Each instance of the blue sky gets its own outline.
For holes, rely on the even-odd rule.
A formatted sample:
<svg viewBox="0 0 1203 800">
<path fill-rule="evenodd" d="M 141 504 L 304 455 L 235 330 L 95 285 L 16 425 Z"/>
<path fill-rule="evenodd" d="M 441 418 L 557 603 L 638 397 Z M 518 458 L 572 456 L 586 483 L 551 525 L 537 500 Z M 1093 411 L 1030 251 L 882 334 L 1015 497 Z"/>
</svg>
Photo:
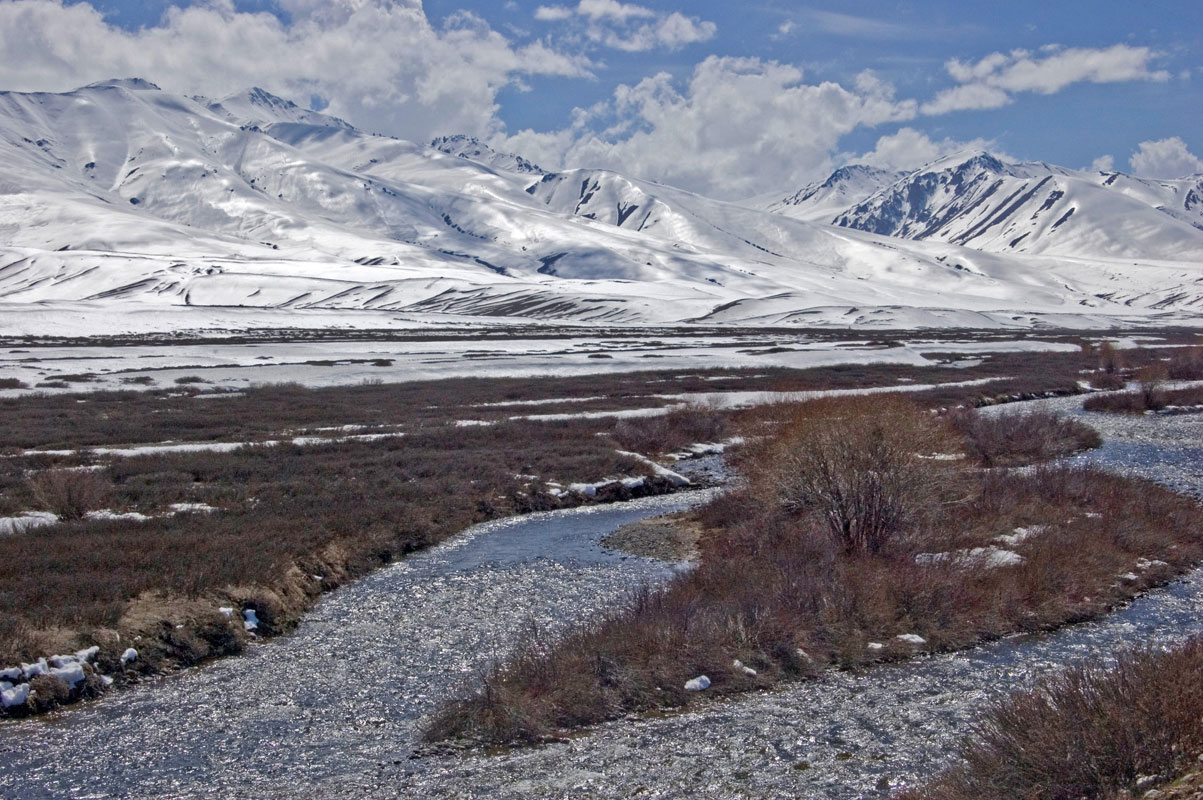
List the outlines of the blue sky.
<svg viewBox="0 0 1203 800">
<path fill-rule="evenodd" d="M 987 146 L 1006 155 L 1075 167 L 1106 166 L 1163 177 L 1203 169 L 1203 2 L 862 2 L 666 2 L 662 0 L 510 0 L 213 0 L 167 3 L 144 0 L 0 0 L 0 88 L 56 91 L 134 71 L 169 90 L 217 96 L 256 84 L 306 105 L 312 97 L 361 127 L 414 139 L 464 131 L 550 166 L 603 166 L 717 195 L 743 196 L 789 188 L 852 159 L 902 169 L 961 147 Z"/>
</svg>

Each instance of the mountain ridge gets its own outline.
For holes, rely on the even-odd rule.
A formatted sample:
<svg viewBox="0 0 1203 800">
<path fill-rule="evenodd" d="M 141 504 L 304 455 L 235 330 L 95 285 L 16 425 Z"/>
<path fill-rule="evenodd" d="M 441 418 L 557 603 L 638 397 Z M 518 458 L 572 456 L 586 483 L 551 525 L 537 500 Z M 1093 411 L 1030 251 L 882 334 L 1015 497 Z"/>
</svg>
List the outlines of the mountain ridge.
<svg viewBox="0 0 1203 800">
<path fill-rule="evenodd" d="M 1040 319 L 1077 319 L 1092 326 L 1123 320 L 1194 319 L 1203 294 L 1188 261 L 1158 258 L 1096 260 L 1075 254 L 1001 253 L 810 223 L 603 170 L 543 171 L 520 156 L 499 153 L 469 137 L 446 137 L 429 146 L 360 131 L 348 123 L 254 89 L 216 101 L 172 95 L 145 81 L 125 78 L 64 93 L 0 93 L 0 303 L 11 309 L 76 303 L 97 304 L 119 311 L 177 306 L 399 312 L 437 320 L 443 316 L 629 324 L 679 324 L 693 319 L 728 324 L 917 324 L 1039 324 Z M 1153 186 L 1115 179 L 1125 191 L 1157 194 Z"/>
</svg>

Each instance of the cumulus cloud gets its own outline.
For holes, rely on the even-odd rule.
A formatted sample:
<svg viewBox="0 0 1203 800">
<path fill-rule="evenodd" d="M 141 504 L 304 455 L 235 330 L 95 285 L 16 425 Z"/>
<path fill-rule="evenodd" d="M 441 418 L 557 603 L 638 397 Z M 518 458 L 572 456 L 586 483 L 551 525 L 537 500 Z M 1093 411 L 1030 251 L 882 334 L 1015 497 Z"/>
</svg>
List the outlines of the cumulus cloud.
<svg viewBox="0 0 1203 800">
<path fill-rule="evenodd" d="M 1099 172 L 1111 172 L 1114 168 L 1114 158 L 1110 155 L 1103 155 L 1093 160 L 1090 169 Z"/>
<path fill-rule="evenodd" d="M 1203 160 L 1190 152 L 1185 142 L 1179 137 L 1171 137 L 1161 140 L 1140 142 L 1137 150 L 1129 159 L 1130 168 L 1134 174 L 1156 178 L 1178 178 L 1203 172 Z"/>
<path fill-rule="evenodd" d="M 478 17 L 464 11 L 451 15 L 442 27 L 431 26 L 419 0 L 277 0 L 292 20 L 286 24 L 272 14 L 237 12 L 228 0 L 166 11 L 159 25 L 130 32 L 111 25 L 88 3 L 67 4 L 61 0 L 12 0 L 0 3 L 0 85 L 18 91 L 62 91 L 110 77 L 144 76 L 171 91 L 218 96 L 254 85 L 299 101 L 316 94 L 330 100 L 328 111 L 365 128 L 421 140 L 448 130 L 486 136 L 498 130 L 496 96 L 500 89 L 530 75 L 586 76 L 592 67 L 586 56 L 563 54 L 542 41 L 516 46 Z"/>
<path fill-rule="evenodd" d="M 622 3 L 615 0 L 580 0 L 576 7 L 558 5 L 537 7 L 535 14 L 537 20 L 548 22 L 576 21 L 572 33 L 592 43 L 628 52 L 642 52 L 660 47 L 675 50 L 689 44 L 706 41 L 713 38 L 717 30 L 715 23 L 687 16 L 679 12 L 663 13 L 635 4 Z"/>
<path fill-rule="evenodd" d="M 964 62 L 954 58 L 945 64 L 947 72 L 960 85 L 943 91 L 921 108 L 924 114 L 941 114 L 959 110 L 996 108 L 1009 103 L 1014 92 L 1031 92 L 1050 95 L 1078 82 L 1109 83 L 1143 80 L 1164 81 L 1171 77 L 1167 71 L 1150 69 L 1150 62 L 1155 56 L 1149 48 L 1118 44 L 1107 48 L 1066 48 L 1056 45 L 1044 46 L 1038 56 L 1026 50 L 1014 50 L 1009 53 L 993 53 L 976 62 Z"/>
<path fill-rule="evenodd" d="M 874 149 L 853 159 L 854 162 L 891 170 L 912 170 L 943 157 L 960 152 L 993 150 L 994 142 L 979 138 L 969 141 L 961 141 L 948 138 L 933 141 L 927 134 L 909 127 L 903 127 L 893 134 L 880 137 L 877 141 Z"/>
<path fill-rule="evenodd" d="M 798 67 L 760 59 L 710 56 L 696 66 L 687 84 L 679 88 L 668 74 L 654 75 L 633 86 L 621 85 L 610 100 L 589 110 L 578 110 L 571 127 L 545 134 L 528 130 L 495 140 L 495 146 L 525 154 L 542 165 L 606 167 L 718 197 L 737 198 L 806 182 L 833 167 L 831 159 L 841 137 L 856 128 L 912 118 L 916 112 L 914 101 L 895 99 L 893 87 L 867 71 L 858 76 L 851 88 L 831 82 L 807 84 Z"/>
</svg>

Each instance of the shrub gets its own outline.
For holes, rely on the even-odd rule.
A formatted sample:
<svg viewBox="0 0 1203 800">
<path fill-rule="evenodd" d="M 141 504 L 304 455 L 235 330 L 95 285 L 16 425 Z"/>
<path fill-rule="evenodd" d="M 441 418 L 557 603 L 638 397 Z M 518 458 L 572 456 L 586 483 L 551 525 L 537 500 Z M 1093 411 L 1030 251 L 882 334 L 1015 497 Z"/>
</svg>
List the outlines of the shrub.
<svg viewBox="0 0 1203 800">
<path fill-rule="evenodd" d="M 671 408 L 665 415 L 626 418 L 619 421 L 614 428 L 613 437 L 623 448 L 646 454 L 659 454 L 694 443 L 719 441 L 725 434 L 727 425 L 725 416 L 718 408 L 704 403 L 689 403 Z"/>
<path fill-rule="evenodd" d="M 1153 364 L 1143 367 L 1137 371 L 1136 377 L 1139 382 L 1139 391 L 1145 409 L 1156 410 L 1163 408 L 1166 404 L 1164 385 L 1165 381 L 1168 377 L 1168 372 L 1162 364 Z"/>
<path fill-rule="evenodd" d="M 1001 800 L 1015 798 L 1047 798 L 1053 800 L 1114 797 L 1136 790 L 1138 776 L 1156 776 L 1164 780 L 1185 769 L 1203 749 L 1203 640 L 1196 638 L 1169 652 L 1131 651 L 1121 654 L 1113 667 L 1085 663 L 1047 678 L 1031 689 L 990 704 L 961 748 L 963 763 L 922 788 L 899 795 L 899 800 Z"/>
<path fill-rule="evenodd" d="M 816 512 L 824 521 L 828 530 L 848 552 L 878 552 L 886 541 L 912 524 L 930 504 L 941 469 L 922 457 L 945 447 L 949 436 L 930 414 L 900 401 L 871 403 L 848 401 L 834 404 L 820 403 L 804 412 L 765 455 L 771 462 L 766 468 L 780 504 L 794 513 Z"/>
<path fill-rule="evenodd" d="M 0 378 L 0 389 L 20 389 L 27 388 L 27 384 L 20 380 L 15 378 Z"/>
<path fill-rule="evenodd" d="M 1122 353 L 1112 341 L 1102 341 L 1098 347 L 1099 359 L 1099 369 L 1106 374 L 1115 374 L 1124 368 L 1124 359 Z"/>
<path fill-rule="evenodd" d="M 968 452 L 981 466 L 990 467 L 1044 461 L 1064 456 L 1077 451 L 1099 447 L 1102 441 L 1098 433 L 1091 427 L 1075 420 L 1067 419 L 1046 411 L 1006 412 L 988 415 L 975 410 L 957 410 L 948 415 L 949 421 L 964 438 Z"/>
<path fill-rule="evenodd" d="M 1203 345 L 1184 348 L 1173 353 L 1167 366 L 1168 378 L 1176 380 L 1196 380 L 1203 379 Z"/>
<path fill-rule="evenodd" d="M 88 512 L 101 508 L 107 499 L 111 487 L 107 481 L 93 470 L 53 469 L 36 474 L 29 481 L 29 491 L 41 509 L 55 513 L 61 520 L 75 520 L 83 518 Z"/>
<path fill-rule="evenodd" d="M 177 377 L 173 382 L 180 385 L 193 384 L 209 383 L 200 376 L 192 375 L 191 375 Z"/>
</svg>

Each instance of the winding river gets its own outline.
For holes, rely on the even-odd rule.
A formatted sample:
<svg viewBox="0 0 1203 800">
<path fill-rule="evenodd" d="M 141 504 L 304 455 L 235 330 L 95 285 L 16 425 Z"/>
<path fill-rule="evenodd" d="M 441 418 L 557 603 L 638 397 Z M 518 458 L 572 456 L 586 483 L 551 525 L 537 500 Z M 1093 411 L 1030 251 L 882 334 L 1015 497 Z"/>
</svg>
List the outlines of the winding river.
<svg viewBox="0 0 1203 800">
<path fill-rule="evenodd" d="M 663 580 L 670 570 L 661 563 L 604 551 L 596 542 L 622 524 L 700 502 L 696 493 L 503 520 L 474 527 L 454 540 L 388 567 L 324 598 L 293 634 L 251 648 L 246 655 L 156 681 L 50 717 L 0 724 L 0 798 L 41 798 L 682 797 L 878 797 L 949 764 L 968 721 L 983 702 L 1061 665 L 1130 644 L 1170 643 L 1203 630 L 1203 570 L 1140 598 L 1107 619 L 1047 635 L 1014 637 L 964 653 L 920 658 L 860 674 L 836 672 L 777 691 L 718 701 L 690 713 L 612 723 L 565 743 L 492 755 L 415 756 L 420 719 L 506 648 L 531 620 L 553 627 L 597 615 L 641 583 Z M 1105 447 L 1076 460 L 1158 480 L 1203 498 L 1203 415 L 1134 418 L 1087 415 L 1106 437 Z M 1058 410 L 1079 414 L 1080 397 L 1038 402 Z"/>
</svg>

